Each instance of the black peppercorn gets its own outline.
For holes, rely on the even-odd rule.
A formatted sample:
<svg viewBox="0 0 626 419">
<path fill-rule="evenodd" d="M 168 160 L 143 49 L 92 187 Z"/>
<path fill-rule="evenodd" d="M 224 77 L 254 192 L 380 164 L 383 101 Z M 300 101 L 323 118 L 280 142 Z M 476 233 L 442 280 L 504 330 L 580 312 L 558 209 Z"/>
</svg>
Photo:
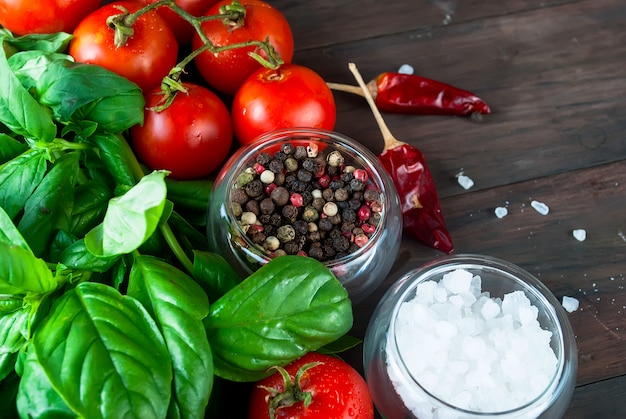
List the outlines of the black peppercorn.
<svg viewBox="0 0 626 419">
<path fill-rule="evenodd" d="M 238 188 L 232 190 L 231 195 L 231 201 L 237 203 L 241 205 L 245 204 L 249 199 L 249 197 L 247 193 L 242 189 Z"/>
<path fill-rule="evenodd" d="M 260 203 L 259 205 L 260 213 L 265 214 L 270 214 L 274 212 L 275 210 L 275 206 L 274 201 L 270 198 L 264 198 Z"/>
<path fill-rule="evenodd" d="M 247 195 L 254 198 L 259 196 L 263 193 L 264 187 L 262 183 L 259 179 L 255 179 L 245 185 L 244 189 Z"/>
<path fill-rule="evenodd" d="M 306 221 L 302 220 L 297 220 L 293 223 L 293 227 L 297 234 L 301 236 L 307 234 L 308 230 L 308 224 Z"/>
<path fill-rule="evenodd" d="M 284 218 L 290 223 L 291 223 L 295 222 L 298 216 L 298 209 L 294 206 L 290 204 L 289 205 L 285 205 L 282 209 L 281 213 Z"/>
<path fill-rule="evenodd" d="M 284 168 L 284 163 L 281 161 L 275 158 L 269 162 L 267 166 L 268 169 L 275 173 L 281 173 Z"/>
<path fill-rule="evenodd" d="M 284 187 L 281 186 L 276 188 L 270 193 L 271 200 L 272 199 L 277 206 L 282 206 L 286 205 L 289 201 L 289 191 Z"/>
<path fill-rule="evenodd" d="M 329 218 L 327 217 L 328 218 L 324 218 L 320 219 L 318 224 L 319 230 L 327 232 L 331 231 L 333 227 L 333 224 Z"/>
<path fill-rule="evenodd" d="M 247 211 L 251 212 L 258 216 L 260 213 L 260 206 L 259 201 L 255 200 L 249 200 L 246 204 L 245 206 Z"/>
<path fill-rule="evenodd" d="M 271 160 L 272 158 L 270 154 L 263 152 L 262 152 L 257 155 L 256 162 L 264 166 L 268 164 Z"/>
</svg>

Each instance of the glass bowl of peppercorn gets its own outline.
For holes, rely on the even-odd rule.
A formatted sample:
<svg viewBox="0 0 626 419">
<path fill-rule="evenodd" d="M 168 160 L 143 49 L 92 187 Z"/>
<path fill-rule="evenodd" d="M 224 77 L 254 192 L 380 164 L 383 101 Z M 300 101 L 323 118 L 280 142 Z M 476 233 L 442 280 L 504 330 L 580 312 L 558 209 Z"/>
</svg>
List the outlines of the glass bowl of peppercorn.
<svg viewBox="0 0 626 419">
<path fill-rule="evenodd" d="M 207 213 L 207 236 L 211 250 L 225 258 L 243 279 L 273 258 L 286 254 L 312 257 L 324 263 L 335 275 L 347 290 L 353 303 L 360 302 L 378 287 L 388 274 L 397 256 L 401 237 L 402 217 L 399 199 L 392 181 L 373 153 L 356 141 L 337 132 L 304 128 L 292 128 L 267 133 L 250 145 L 241 148 L 230 158 L 216 178 Z"/>
</svg>

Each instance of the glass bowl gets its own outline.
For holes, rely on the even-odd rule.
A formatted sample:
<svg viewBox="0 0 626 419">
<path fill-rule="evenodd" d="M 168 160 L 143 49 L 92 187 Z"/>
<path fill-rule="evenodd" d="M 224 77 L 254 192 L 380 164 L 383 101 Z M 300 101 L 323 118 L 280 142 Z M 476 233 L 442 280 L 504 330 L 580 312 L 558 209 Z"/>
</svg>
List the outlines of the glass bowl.
<svg viewBox="0 0 626 419">
<path fill-rule="evenodd" d="M 254 143 L 238 150 L 227 162 L 216 178 L 207 213 L 207 236 L 211 250 L 223 256 L 235 269 L 243 279 L 279 254 L 300 254 L 320 260 L 331 270 L 347 290 L 353 303 L 360 302 L 379 286 L 391 269 L 399 249 L 402 225 L 401 210 L 398 195 L 391 179 L 381 166 L 373 153 L 357 142 L 339 133 L 314 129 L 298 128 L 269 132 Z M 323 201 L 335 201 L 328 211 L 317 199 L 315 205 L 319 211 L 307 212 L 304 232 L 302 222 L 305 210 L 311 211 L 313 197 L 318 198 L 323 191 Z M 293 161 L 287 164 L 285 155 L 276 155 L 288 143 L 289 156 L 298 156 L 298 169 L 294 171 Z M 271 194 L 279 185 L 289 189 L 289 200 Z M 256 182 L 247 190 L 254 198 L 247 196 L 241 199 L 242 191 L 253 178 Z M 327 184 L 329 180 L 345 180 L 341 194 L 335 189 L 343 184 Z M 284 162 L 271 167 L 267 160 L 268 156 Z M 315 160 L 316 147 L 319 153 L 317 162 L 311 166 L 303 160 Z M 294 229 L 286 228 L 280 236 L 278 229 L 284 225 L 292 225 Z M 311 244 L 315 239 L 324 240 L 324 246 Z M 361 179 L 361 184 L 348 182 L 351 177 Z M 272 204 L 265 203 L 266 198 L 274 203 L 273 215 L 269 214 Z M 255 217 L 248 214 L 243 222 L 243 212 L 256 212 Z M 335 188 L 334 195 L 328 196 L 326 189 Z M 330 163 L 320 163 L 322 158 L 329 162 L 331 152 L 333 169 Z M 366 208 L 362 213 L 357 197 Z M 300 166 L 306 167 L 309 171 L 299 172 Z M 350 214 L 344 212 L 347 206 L 353 210 Z M 333 231 L 327 231 L 333 219 Z M 259 196 L 259 179 L 263 191 Z M 330 245 L 331 236 L 338 239 Z M 315 170 L 312 181 L 308 179 Z M 275 250 L 277 244 L 285 245 Z M 245 200 L 258 202 L 248 204 Z M 326 164 L 323 171 L 318 168 Z M 370 215 L 366 220 L 360 217 Z"/>
<path fill-rule="evenodd" d="M 443 257 L 405 274 L 382 297 L 371 318 L 364 340 L 364 369 L 367 382 L 377 409 L 386 419 L 407 418 L 559 418 L 563 416 L 570 402 L 575 385 L 577 369 L 577 349 L 573 332 L 564 310 L 551 292 L 534 276 L 509 262 L 481 255 L 461 254 Z"/>
</svg>

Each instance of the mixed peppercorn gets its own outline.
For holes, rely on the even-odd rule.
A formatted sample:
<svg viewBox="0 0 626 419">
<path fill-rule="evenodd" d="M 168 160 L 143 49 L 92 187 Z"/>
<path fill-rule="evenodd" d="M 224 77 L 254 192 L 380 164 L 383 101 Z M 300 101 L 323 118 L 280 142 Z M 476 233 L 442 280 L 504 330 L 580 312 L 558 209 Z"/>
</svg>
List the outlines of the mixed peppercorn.
<svg viewBox="0 0 626 419">
<path fill-rule="evenodd" d="M 255 162 L 239 174 L 230 195 L 232 213 L 250 241 L 270 257 L 286 254 L 306 255 L 321 261 L 336 260 L 349 255 L 368 243 L 380 223 L 383 212 L 381 192 L 371 180 L 368 171 L 362 167 L 358 167 L 338 150 L 323 149 L 318 142 L 297 145 L 287 141 L 275 153 L 262 152 L 257 155 Z"/>
</svg>

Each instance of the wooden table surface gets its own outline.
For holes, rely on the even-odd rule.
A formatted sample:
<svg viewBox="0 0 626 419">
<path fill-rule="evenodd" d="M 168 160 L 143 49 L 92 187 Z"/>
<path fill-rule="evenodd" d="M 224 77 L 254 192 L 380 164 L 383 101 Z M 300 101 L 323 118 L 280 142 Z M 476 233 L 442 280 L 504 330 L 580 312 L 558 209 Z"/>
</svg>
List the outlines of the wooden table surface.
<svg viewBox="0 0 626 419">
<path fill-rule="evenodd" d="M 404 0 L 382 1 L 363 0 L 269 1 L 285 14 L 293 27 L 296 46 L 295 62 L 313 68 L 328 81 L 355 83 L 346 63 L 355 61 L 366 81 L 385 71 L 395 71 L 403 64 L 412 64 L 416 73 L 472 91 L 488 102 L 494 112 L 481 124 L 461 117 L 384 115 L 395 136 L 422 149 L 437 186 L 447 226 L 455 242 L 455 253 L 477 253 L 498 257 L 517 264 L 541 279 L 559 300 L 566 295 L 580 300 L 580 309 L 568 315 L 576 335 L 579 354 L 577 386 L 566 418 L 626 418 L 626 51 L 626 2 L 619 0 L 556 0 L 544 2 L 527 0 Z M 388 287 L 403 273 L 442 254 L 409 238 L 404 238 L 396 263 L 382 286 L 363 303 L 355 306 L 355 323 L 352 335 L 362 338 L 375 305 Z M 358 140 L 376 152 L 382 151 L 382 139 L 364 99 L 336 92 L 338 115 L 336 130 Z M 468 191 L 460 187 L 455 176 L 462 171 L 476 182 Z M 529 205 L 533 199 L 549 205 L 549 215 L 541 215 Z M 347 356 L 361 371 L 360 346 Z M 575 240 L 571 231 L 581 228 L 587 231 L 586 241 Z M 509 214 L 501 220 L 494 215 L 495 207 L 506 206 Z"/>
</svg>

